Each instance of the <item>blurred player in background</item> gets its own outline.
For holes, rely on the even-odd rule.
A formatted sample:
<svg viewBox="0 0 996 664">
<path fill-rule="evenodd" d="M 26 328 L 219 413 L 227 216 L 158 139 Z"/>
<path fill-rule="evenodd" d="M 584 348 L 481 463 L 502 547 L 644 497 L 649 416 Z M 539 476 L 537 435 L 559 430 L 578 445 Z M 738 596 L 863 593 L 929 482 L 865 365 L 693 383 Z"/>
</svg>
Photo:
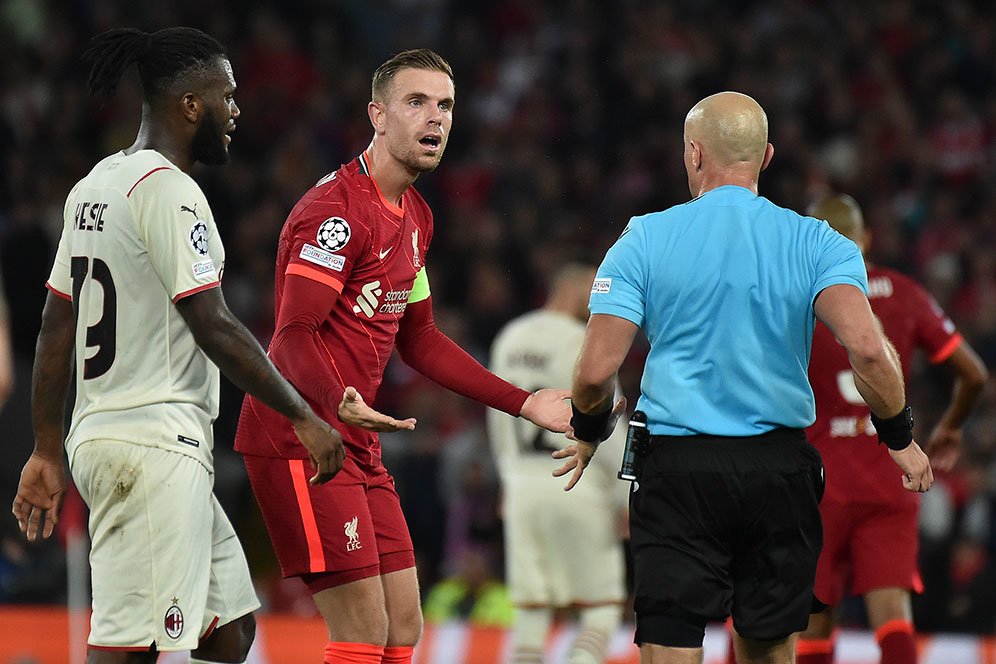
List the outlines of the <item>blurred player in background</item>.
<svg viewBox="0 0 996 664">
<path fill-rule="evenodd" d="M 99 97 L 110 97 L 127 67 L 137 62 L 143 93 L 141 125 L 133 145 L 100 161 L 71 191 L 65 205 L 64 228 L 51 274 L 33 371 L 32 398 L 35 450 L 25 465 L 12 510 L 29 540 L 51 536 L 65 490 L 62 455 L 63 415 L 74 359 L 76 363 L 76 404 L 65 445 L 73 478 L 89 508 L 93 607 L 87 663 L 154 662 L 158 651 L 194 650 L 190 662 L 244 662 L 255 632 L 253 613 L 259 606 L 237 536 L 213 493 L 212 423 L 218 414 L 219 366 L 234 383 L 288 417 L 317 470 L 312 482 L 327 481 L 342 466 L 342 440 L 276 371 L 253 336 L 230 314 L 219 287 L 226 257 L 210 207 L 190 172 L 195 163 L 224 164 L 239 111 L 234 101 L 235 80 L 223 45 L 192 28 L 169 28 L 150 34 L 130 29 L 114 29 L 96 37 L 84 57 L 91 62 L 90 91 Z"/>
<path fill-rule="evenodd" d="M 450 65 L 433 51 L 422 49 L 398 53 L 374 72 L 368 115 L 375 133 L 367 151 L 321 180 L 295 206 L 284 225 L 279 242 L 275 280 L 276 325 L 269 356 L 318 411 L 334 419 L 337 403 L 366 410 L 366 419 L 334 423 L 348 445 L 344 470 L 329 484 L 314 487 L 304 482 L 303 461 L 308 453 L 293 436 L 289 420 L 251 396 L 244 401 L 235 447 L 242 455 L 284 576 L 301 576 L 329 628 L 325 663 L 409 663 L 421 632 L 422 622 L 413 548 L 393 479 L 383 465 L 377 432 L 415 428 L 414 419 L 398 421 L 364 406 L 374 401 L 394 347 L 412 368 L 455 392 L 555 431 L 566 431 L 570 413 L 565 390 L 524 391 L 492 375 L 440 331 L 434 323 L 426 260 L 433 233 L 432 211 L 411 185 L 421 173 L 435 170 L 443 154 L 451 129 L 455 90 Z"/>
<path fill-rule="evenodd" d="M 909 591 L 920 589 L 917 569 L 919 496 L 891 480 L 897 471 L 885 447 L 878 446 L 868 409 L 854 384 L 846 350 L 821 322 L 815 329 L 809 373 L 817 404 L 817 418 L 806 434 L 822 455 L 826 476 L 826 490 L 820 506 L 824 530 L 824 544 L 817 568 L 815 595 L 831 607 L 811 617 L 808 628 L 801 636 L 796 651 L 798 664 L 829 664 L 832 660 L 833 610 L 848 592 L 864 597 L 870 625 L 881 648 L 881 664 L 915 664 L 917 658 Z M 959 455 L 963 424 L 980 396 L 987 374 L 987 368 L 926 291 L 908 277 L 894 271 L 868 264 L 868 297 L 873 310 L 901 358 L 907 381 L 915 348 L 923 349 L 931 363 L 948 366 L 955 378 L 951 401 L 932 433 L 925 448 L 935 469 L 950 470 Z M 855 242 L 864 254 L 871 241 L 859 207 L 850 196 L 840 195 L 825 198 L 813 206 L 808 214 L 828 221 L 832 227 Z"/>
<path fill-rule="evenodd" d="M 572 497 L 550 478 L 550 453 L 563 445 L 563 437 L 493 410 L 488 412 L 488 431 L 502 482 L 506 579 L 517 610 L 514 634 L 514 664 L 541 664 L 554 608 L 579 608 L 580 630 L 568 656 L 568 664 L 597 664 L 604 663 L 609 642 L 621 623 L 621 605 L 625 597 L 625 570 L 621 540 L 627 520 L 626 498 L 632 484 L 616 479 L 626 430 L 618 426 L 592 465 L 590 483 L 577 486 Z M 595 274 L 595 266 L 569 264 L 557 271 L 544 307 L 510 321 L 496 337 L 491 353 L 491 369 L 497 374 L 518 385 L 569 387 L 584 335 L 588 312 L 587 304 Z"/>
</svg>

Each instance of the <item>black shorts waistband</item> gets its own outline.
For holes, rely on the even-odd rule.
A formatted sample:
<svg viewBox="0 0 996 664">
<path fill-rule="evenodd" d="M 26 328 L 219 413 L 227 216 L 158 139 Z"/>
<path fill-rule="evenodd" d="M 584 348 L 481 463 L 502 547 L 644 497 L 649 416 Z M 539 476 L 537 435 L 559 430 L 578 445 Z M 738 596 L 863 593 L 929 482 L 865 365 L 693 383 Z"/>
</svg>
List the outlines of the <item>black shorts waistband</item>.
<svg viewBox="0 0 996 664">
<path fill-rule="evenodd" d="M 797 443 L 806 444 L 807 440 L 804 429 L 780 427 L 767 432 L 753 436 L 737 437 L 702 434 L 683 436 L 659 435 L 651 435 L 650 440 L 652 446 L 660 444 L 715 444 L 720 446 L 725 445 L 750 445 L 755 444 L 766 445 L 784 443 Z"/>
</svg>

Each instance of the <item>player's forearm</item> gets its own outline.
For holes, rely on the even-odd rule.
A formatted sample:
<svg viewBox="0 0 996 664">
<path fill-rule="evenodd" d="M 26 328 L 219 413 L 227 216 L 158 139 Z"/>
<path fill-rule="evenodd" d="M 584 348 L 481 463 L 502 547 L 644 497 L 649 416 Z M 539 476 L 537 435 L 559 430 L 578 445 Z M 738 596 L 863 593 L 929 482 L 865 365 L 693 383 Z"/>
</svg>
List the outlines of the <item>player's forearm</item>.
<svg viewBox="0 0 996 664">
<path fill-rule="evenodd" d="M 319 348 L 320 341 L 316 331 L 311 324 L 292 322 L 279 326 L 270 347 L 270 358 L 281 372 L 310 403 L 314 405 L 326 420 L 335 419 L 345 387 L 335 369 L 334 359 L 330 357 Z"/>
<path fill-rule="evenodd" d="M 438 329 L 433 321 L 431 298 L 409 305 L 399 327 L 396 343 L 401 359 L 412 368 L 444 387 L 461 395 L 517 417 L 530 393 L 511 384 L 490 372 Z"/>
<path fill-rule="evenodd" d="M 31 404 L 35 443 L 35 453 L 54 459 L 61 459 L 64 437 L 64 416 L 66 399 L 72 375 L 75 329 L 73 308 L 71 303 L 50 293 L 45 305 L 40 333 L 38 337 L 32 374 L 32 391 Z"/>
<path fill-rule="evenodd" d="M 964 340 L 945 363 L 955 371 L 955 379 L 952 392 L 951 402 L 939 421 L 939 425 L 951 429 L 956 429 L 961 427 L 978 402 L 989 376 L 988 370 L 982 360 Z"/>
<path fill-rule="evenodd" d="M 847 349 L 854 376 L 855 384 L 860 394 L 871 410 L 877 417 L 885 419 L 897 415 L 906 405 L 902 370 L 897 353 L 884 335 L 878 335 L 876 341 L 869 344 L 865 348 Z"/>
</svg>

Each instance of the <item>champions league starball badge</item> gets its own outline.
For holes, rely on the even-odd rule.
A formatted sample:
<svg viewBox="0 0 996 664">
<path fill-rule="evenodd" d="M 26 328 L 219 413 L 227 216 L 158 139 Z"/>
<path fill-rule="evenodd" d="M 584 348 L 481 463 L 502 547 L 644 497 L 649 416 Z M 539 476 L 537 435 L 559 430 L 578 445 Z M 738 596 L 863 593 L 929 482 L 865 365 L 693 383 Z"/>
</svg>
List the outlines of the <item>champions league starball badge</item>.
<svg viewBox="0 0 996 664">
<path fill-rule="evenodd" d="M 329 251 L 338 251 L 345 247 L 351 236 L 351 230 L 347 221 L 340 217 L 331 217 L 323 222 L 318 230 L 316 239 L 320 246 Z"/>
<path fill-rule="evenodd" d="M 198 255 L 205 256 L 208 254 L 208 229 L 206 225 L 203 221 L 198 220 L 192 227 L 190 231 L 189 238 L 192 247 Z"/>
</svg>

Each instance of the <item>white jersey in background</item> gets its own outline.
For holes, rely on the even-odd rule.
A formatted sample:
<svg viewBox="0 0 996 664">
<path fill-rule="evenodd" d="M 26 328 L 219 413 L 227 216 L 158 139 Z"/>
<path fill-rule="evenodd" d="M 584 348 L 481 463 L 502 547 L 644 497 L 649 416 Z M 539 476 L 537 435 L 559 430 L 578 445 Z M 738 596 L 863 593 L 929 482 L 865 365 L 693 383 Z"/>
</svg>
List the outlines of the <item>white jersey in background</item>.
<svg viewBox="0 0 996 664">
<path fill-rule="evenodd" d="M 507 579 L 514 603 L 559 606 L 621 601 L 625 596 L 623 551 L 618 533 L 620 511 L 625 507 L 631 483 L 617 480 L 626 430 L 621 424 L 601 446 L 585 473 L 585 481 L 576 485 L 569 494 L 551 473 L 558 465 L 549 455 L 570 442 L 561 434 L 548 432 L 527 421 L 490 409 L 488 413 L 488 432 L 502 482 L 506 538 Z M 491 370 L 502 378 L 531 391 L 541 387 L 570 388 L 573 371 L 585 334 L 585 324 L 567 314 L 541 309 L 512 320 L 498 335 L 491 349 Z"/>
<path fill-rule="evenodd" d="M 66 445 L 71 465 L 79 444 L 94 439 L 117 440 L 160 447 L 191 456 L 212 468 L 212 425 L 218 410 L 219 371 L 198 346 L 174 303 L 185 296 L 219 285 L 224 263 L 224 250 L 208 204 L 197 183 L 155 150 L 142 150 L 127 156 L 121 151 L 102 160 L 73 188 L 66 202 L 63 232 L 47 287 L 56 295 L 73 301 L 76 312 L 76 400 Z"/>
</svg>

